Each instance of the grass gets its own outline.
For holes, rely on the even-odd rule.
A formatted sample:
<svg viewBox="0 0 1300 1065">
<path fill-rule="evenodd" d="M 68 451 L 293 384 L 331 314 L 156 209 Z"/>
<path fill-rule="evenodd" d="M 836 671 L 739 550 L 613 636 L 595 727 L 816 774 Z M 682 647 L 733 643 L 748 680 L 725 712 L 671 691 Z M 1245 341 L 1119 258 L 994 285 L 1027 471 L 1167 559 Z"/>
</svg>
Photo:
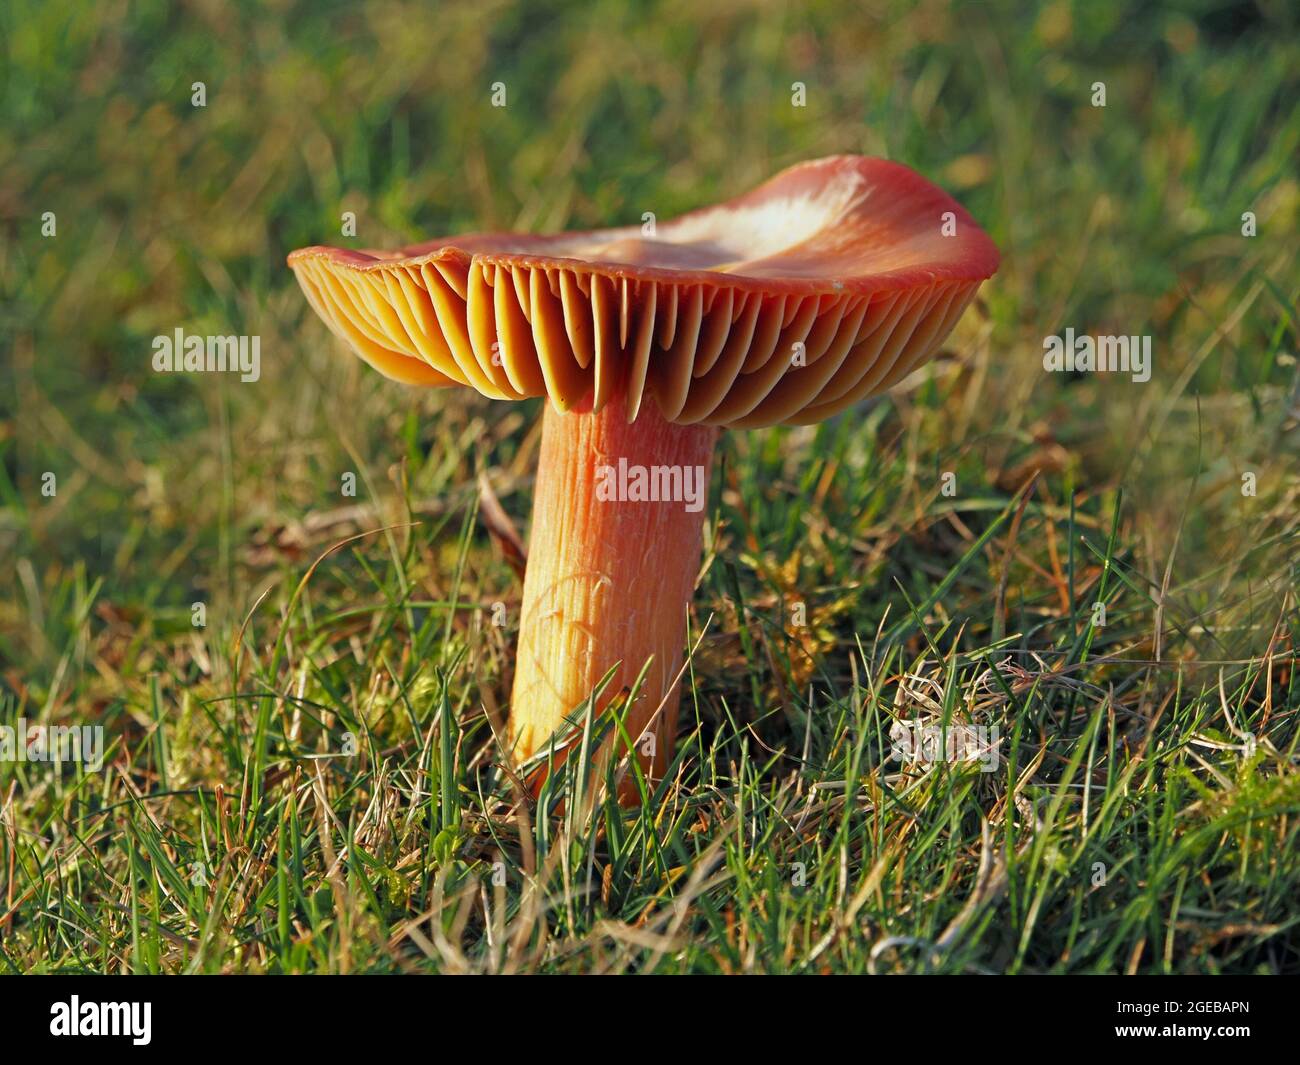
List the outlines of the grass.
<svg viewBox="0 0 1300 1065">
<path fill-rule="evenodd" d="M 239 4 L 216 8 L 19 1 L 0 8 L 0 721 L 103 726 L 105 768 L 0 762 L 0 968 L 24 972 L 1300 972 L 1299 384 L 1296 334 L 1300 34 L 1286 4 L 963 4 L 555 4 Z M 1003 248 L 1005 264 L 930 368 L 888 396 L 816 428 L 725 434 L 715 475 L 675 769 L 638 810 L 619 810 L 579 759 L 530 807 L 498 770 L 492 724 L 505 716 L 521 583 L 478 519 L 479 475 L 526 528 L 540 408 L 392 385 L 343 352 L 306 308 L 282 257 L 312 242 L 383 246 L 470 228 L 579 228 L 663 216 L 740 192 L 786 164 L 840 150 L 890 155 L 954 191 Z M 262 377 L 256 384 L 152 373 L 150 339 L 176 329 L 262 336 Z M 1153 336 L 1153 380 L 1043 373 L 1042 338 L 1065 329 Z M 1000 762 L 903 765 L 889 758 L 896 719 L 998 728 Z M 355 241 L 338 236 L 344 210 L 358 217 Z"/>
</svg>

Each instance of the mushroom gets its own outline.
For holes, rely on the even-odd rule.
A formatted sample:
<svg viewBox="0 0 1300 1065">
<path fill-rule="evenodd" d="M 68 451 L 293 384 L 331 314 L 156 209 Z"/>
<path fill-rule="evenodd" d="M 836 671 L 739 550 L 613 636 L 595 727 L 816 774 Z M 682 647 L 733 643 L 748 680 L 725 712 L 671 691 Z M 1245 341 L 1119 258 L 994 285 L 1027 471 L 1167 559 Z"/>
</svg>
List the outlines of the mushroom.
<svg viewBox="0 0 1300 1065">
<path fill-rule="evenodd" d="M 705 491 L 718 429 L 817 423 L 898 382 L 935 351 L 1000 259 L 993 243 L 958 203 L 905 166 L 873 158 L 837 156 L 793 166 L 744 196 L 658 224 L 550 235 L 474 234 L 379 253 L 310 246 L 288 257 L 308 301 L 331 329 L 377 370 L 401 382 L 431 386 L 467 385 L 496 400 L 546 396 L 508 734 L 517 762 L 539 754 L 614 668 L 596 711 L 642 679 L 623 722 L 643 767 L 660 777 L 669 763 L 676 722 L 688 609 L 700 561 Z"/>
</svg>

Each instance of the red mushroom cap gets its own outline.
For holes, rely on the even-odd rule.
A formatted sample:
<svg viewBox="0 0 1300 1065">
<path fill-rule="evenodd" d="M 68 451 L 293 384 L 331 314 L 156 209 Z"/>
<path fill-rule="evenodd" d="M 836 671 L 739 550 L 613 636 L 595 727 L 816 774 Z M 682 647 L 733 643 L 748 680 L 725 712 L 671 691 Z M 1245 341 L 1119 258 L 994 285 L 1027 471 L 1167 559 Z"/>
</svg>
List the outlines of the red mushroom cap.
<svg viewBox="0 0 1300 1065">
<path fill-rule="evenodd" d="M 907 167 L 879 159 L 841 155 L 794 166 L 739 198 L 658 224 L 650 236 L 638 226 L 551 235 L 471 234 L 383 253 L 310 246 L 288 256 L 307 298 L 329 327 L 378 370 L 400 381 L 436 386 L 469 385 L 489 397 L 507 399 L 547 395 L 560 411 L 588 403 L 598 411 L 624 379 L 630 420 L 648 394 L 668 422 L 742 427 L 818 421 L 894 384 L 934 352 L 1000 259 L 993 243 L 960 205 Z"/>
</svg>

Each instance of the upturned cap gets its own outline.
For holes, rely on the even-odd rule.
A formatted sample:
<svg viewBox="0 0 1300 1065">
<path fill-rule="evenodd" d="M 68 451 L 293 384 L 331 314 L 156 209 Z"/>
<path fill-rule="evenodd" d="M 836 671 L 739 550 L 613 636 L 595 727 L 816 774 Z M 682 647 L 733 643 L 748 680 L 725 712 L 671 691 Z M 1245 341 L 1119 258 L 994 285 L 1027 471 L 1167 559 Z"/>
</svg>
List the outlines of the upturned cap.
<svg viewBox="0 0 1300 1065">
<path fill-rule="evenodd" d="M 496 400 L 546 396 L 559 410 L 602 408 L 623 382 L 630 421 L 649 397 L 669 422 L 740 427 L 814 423 L 893 385 L 935 352 L 1000 258 L 992 241 L 954 199 L 904 166 L 872 157 L 836 156 L 793 166 L 741 197 L 658 224 L 547 235 L 469 234 L 386 252 L 313 247 L 294 251 L 288 260 L 313 308 L 336 334 L 377 370 L 402 382 L 432 386 L 467 385 Z"/>
</svg>

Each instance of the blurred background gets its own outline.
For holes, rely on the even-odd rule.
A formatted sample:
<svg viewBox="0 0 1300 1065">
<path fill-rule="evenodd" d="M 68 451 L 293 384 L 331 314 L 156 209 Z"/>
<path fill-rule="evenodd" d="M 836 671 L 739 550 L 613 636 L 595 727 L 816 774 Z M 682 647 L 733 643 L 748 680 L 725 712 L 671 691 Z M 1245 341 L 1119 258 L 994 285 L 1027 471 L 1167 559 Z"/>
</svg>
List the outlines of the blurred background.
<svg viewBox="0 0 1300 1065">
<path fill-rule="evenodd" d="M 431 579 L 456 560 L 456 522 L 487 470 L 507 512 L 526 526 L 537 405 L 499 406 L 468 392 L 419 392 L 388 382 L 350 356 L 309 310 L 283 261 L 293 247 L 321 243 L 380 248 L 468 230 L 588 228 L 662 217 L 738 194 L 792 162 L 844 151 L 902 160 L 958 197 L 1001 246 L 1005 263 L 924 381 L 821 429 L 728 435 L 717 495 L 742 548 L 740 583 L 865 589 L 829 615 L 826 647 L 875 628 L 900 584 L 924 600 L 951 545 L 935 539 L 937 476 L 955 470 L 967 507 L 1000 506 L 1034 471 L 1057 513 L 1074 499 L 1103 527 L 1121 489 L 1123 534 L 1137 579 L 1176 589 L 1188 624 L 1223 633 L 1203 653 L 1234 658 L 1265 646 L 1296 573 L 1296 331 L 1300 36 L 1290 2 L 819 3 L 695 2 L 257 3 L 10 0 L 0 11 L 0 590 L 0 664 L 15 707 L 138 707 L 145 678 L 180 656 L 163 688 L 224 669 L 195 648 L 190 604 L 203 600 L 227 640 L 264 590 L 287 588 L 328 543 L 411 510 L 433 520 L 422 540 Z M 1153 379 L 1043 373 L 1042 338 L 1071 326 L 1080 332 L 1153 335 Z M 151 338 L 175 331 L 261 336 L 259 382 L 151 372 Z M 469 562 L 482 595 L 516 602 L 518 588 L 485 537 L 476 538 Z M 829 498 L 801 490 L 810 459 L 831 442 L 842 462 Z M 804 550 L 829 528 L 858 546 L 849 573 Z M 986 586 L 954 591 L 987 624 Z M 752 498 L 767 520 L 748 526 L 734 507 Z M 348 601 L 348 562 L 340 564 L 331 593 Z M 343 472 L 360 475 L 357 499 L 340 496 Z M 356 238 L 340 234 L 344 211 L 356 213 Z M 493 83 L 505 85 L 507 107 L 490 106 Z M 1258 236 L 1243 236 L 1243 213 L 1255 214 Z M 42 496 L 42 474 L 53 471 L 58 492 Z"/>
<path fill-rule="evenodd" d="M 4 60 L 0 162 L 3 555 L 0 643 L 9 683 L 46 703 L 84 606 L 110 627 L 124 619 L 144 658 L 189 633 L 192 601 L 233 622 L 305 555 L 408 498 L 440 515 L 474 497 L 477 471 L 493 468 L 506 510 L 526 522 L 536 405 L 499 406 L 467 392 L 421 393 L 387 382 L 346 353 L 309 311 L 283 261 L 292 248 L 319 242 L 379 248 L 467 230 L 588 228 L 666 216 L 737 194 L 793 162 L 841 151 L 900 159 L 958 196 L 1002 248 L 1005 263 L 938 363 L 942 387 L 902 403 L 901 439 L 913 469 L 891 492 L 904 496 L 951 468 L 966 494 L 1009 492 L 1037 469 L 1093 493 L 1123 488 L 1140 570 L 1158 584 L 1175 540 L 1191 614 L 1246 596 L 1265 616 L 1294 572 L 1297 501 L 1295 320 L 1299 41 L 1291 4 L 769 4 L 765 3 L 425 4 L 17 3 L 0 12 Z M 1042 339 L 1071 325 L 1079 332 L 1154 335 L 1152 382 L 1041 372 Z M 151 337 L 187 333 L 261 335 L 261 381 L 152 373 Z M 733 468 L 797 484 L 813 445 L 809 431 L 729 436 Z M 758 546 L 779 567 L 799 545 L 795 536 Z M 361 473 L 359 499 L 341 498 L 342 471 Z M 867 602 L 857 627 L 873 630 L 883 603 Z M 342 237 L 342 213 L 356 213 L 356 238 Z M 1256 473 L 1257 497 L 1242 495 L 1242 473 Z M 1243 212 L 1257 216 L 1257 237 L 1243 237 Z M 56 472 L 57 495 L 43 497 L 43 473 Z M 506 108 L 490 105 L 495 82 L 506 90 Z M 861 454 L 854 477 L 877 476 Z M 1234 655 L 1258 640 L 1227 640 Z"/>
<path fill-rule="evenodd" d="M 789 163 L 841 151 L 900 159 L 958 196 L 1004 250 L 1004 268 L 985 292 L 976 345 L 961 360 L 978 385 L 923 447 L 934 469 L 968 467 L 991 486 L 1037 464 L 1070 469 L 1079 484 L 1129 484 L 1132 512 L 1157 564 L 1184 517 L 1182 556 L 1212 564 L 1295 526 L 1251 527 L 1252 518 L 1296 505 L 1295 323 L 1299 39 L 1294 5 L 1283 3 L 1053 4 L 500 3 L 30 3 L 14 0 L 0 12 L 0 290 L 3 606 L 0 651 L 28 680 L 47 684 L 62 649 L 42 599 L 99 579 L 100 602 L 183 623 L 194 598 L 244 608 L 306 513 L 338 504 L 339 471 L 364 466 L 382 494 L 391 462 L 406 454 L 410 493 L 425 500 L 472 489 L 474 468 L 512 465 L 535 411 L 401 388 L 360 367 L 309 312 L 282 260 L 292 248 L 319 242 L 378 248 L 473 229 L 548 230 L 625 224 L 652 210 L 661 218 L 744 191 Z M 1154 377 L 1148 385 L 1041 373 L 1041 340 L 1069 325 L 1083 333 L 1154 334 Z M 260 334 L 262 377 L 255 385 L 151 372 L 151 338 L 179 327 L 196 334 Z M 1243 501 L 1242 472 L 1257 472 L 1260 498 Z M 39 495 L 42 472 L 57 472 L 57 497 Z M 341 237 L 342 212 L 356 212 L 356 239 Z M 527 508 L 506 483 L 503 503 L 519 517 Z M 490 107 L 492 83 L 506 85 L 507 107 Z M 1245 211 L 1257 215 L 1258 237 L 1242 237 Z M 44 211 L 56 216 L 57 236 L 42 237 Z M 792 107 L 793 83 L 806 85 L 806 107 Z M 206 107 L 191 105 L 194 82 L 204 82 Z M 1092 107 L 1095 82 L 1105 83 L 1106 107 Z"/>
</svg>

